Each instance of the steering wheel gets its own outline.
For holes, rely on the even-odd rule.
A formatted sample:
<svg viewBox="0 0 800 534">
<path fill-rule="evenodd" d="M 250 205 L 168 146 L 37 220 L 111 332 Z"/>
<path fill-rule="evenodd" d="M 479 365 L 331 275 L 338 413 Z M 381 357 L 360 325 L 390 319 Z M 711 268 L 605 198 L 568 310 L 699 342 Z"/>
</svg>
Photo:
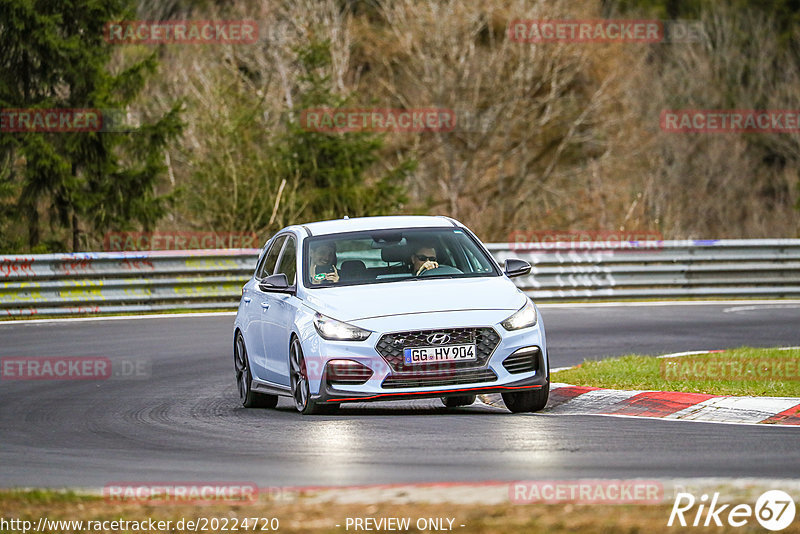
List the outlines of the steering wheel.
<svg viewBox="0 0 800 534">
<path fill-rule="evenodd" d="M 463 274 L 463 271 L 451 266 L 445 265 L 440 265 L 438 268 L 431 269 L 424 271 L 419 275 L 420 277 L 425 276 L 448 275 L 455 274 Z"/>
</svg>

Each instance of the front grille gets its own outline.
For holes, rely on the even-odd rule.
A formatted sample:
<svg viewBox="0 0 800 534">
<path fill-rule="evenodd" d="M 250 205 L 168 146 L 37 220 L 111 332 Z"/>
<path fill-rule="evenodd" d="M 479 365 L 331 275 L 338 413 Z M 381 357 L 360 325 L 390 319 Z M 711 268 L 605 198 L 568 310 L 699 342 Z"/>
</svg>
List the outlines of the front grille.
<svg viewBox="0 0 800 534">
<path fill-rule="evenodd" d="M 426 374 L 420 373 L 409 373 L 405 375 L 395 375 L 387 377 L 381 386 L 388 389 L 399 388 L 427 387 L 425 386 L 447 386 L 458 385 L 481 382 L 492 382 L 497 380 L 496 374 L 490 369 L 470 369 L 446 374 L 439 372 Z"/>
<path fill-rule="evenodd" d="M 446 363 L 451 369 L 459 369 L 485 367 L 490 357 L 500 341 L 500 337 L 492 327 L 479 327 L 477 328 L 463 328 L 420 330 L 383 334 L 376 344 L 376 350 L 390 366 L 394 372 L 400 373 L 411 371 L 415 372 L 442 368 L 442 364 Z M 437 346 L 426 340 L 433 334 L 444 334 L 450 337 L 449 342 L 440 346 L 471 344 L 476 344 L 476 360 L 472 361 L 442 362 L 433 362 L 425 364 L 405 365 L 404 360 L 403 349 L 412 347 Z"/>
<path fill-rule="evenodd" d="M 516 352 L 505 359 L 502 364 L 510 374 L 516 374 L 530 372 L 538 370 L 540 355 L 540 349 L 536 347 L 529 350 L 525 349 Z"/>
</svg>

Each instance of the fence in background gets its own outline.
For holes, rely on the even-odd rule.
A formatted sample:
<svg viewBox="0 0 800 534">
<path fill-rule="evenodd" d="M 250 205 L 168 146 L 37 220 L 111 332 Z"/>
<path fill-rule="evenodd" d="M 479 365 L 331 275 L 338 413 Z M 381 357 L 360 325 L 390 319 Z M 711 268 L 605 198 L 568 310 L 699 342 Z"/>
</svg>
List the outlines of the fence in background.
<svg viewBox="0 0 800 534">
<path fill-rule="evenodd" d="M 599 251 L 600 243 L 489 244 L 488 248 L 499 262 L 512 257 L 529 261 L 533 267 L 530 275 L 513 279 L 536 302 L 553 301 L 611 299 L 665 299 L 701 297 L 749 298 L 754 297 L 800 297 L 800 239 L 770 239 L 766 240 L 719 240 L 616 243 L 617 249 Z M 258 249 L 161 251 L 0 256 L 0 315 L 90 314 L 171 310 L 236 309 L 243 284 L 253 272 Z"/>
</svg>

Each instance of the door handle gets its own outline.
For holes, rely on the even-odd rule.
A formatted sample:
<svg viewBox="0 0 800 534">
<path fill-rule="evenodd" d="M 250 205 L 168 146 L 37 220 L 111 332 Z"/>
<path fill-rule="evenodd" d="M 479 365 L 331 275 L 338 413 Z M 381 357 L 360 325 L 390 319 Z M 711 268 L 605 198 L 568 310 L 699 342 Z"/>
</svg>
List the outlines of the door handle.
<svg viewBox="0 0 800 534">
<path fill-rule="evenodd" d="M 269 302 L 261 302 L 261 307 L 265 310 L 267 310 L 268 309 L 270 305 Z"/>
<path fill-rule="evenodd" d="M 251 298 L 246 296 L 247 297 L 243 297 L 243 301 L 246 303 L 250 303 L 252 299 Z"/>
</svg>

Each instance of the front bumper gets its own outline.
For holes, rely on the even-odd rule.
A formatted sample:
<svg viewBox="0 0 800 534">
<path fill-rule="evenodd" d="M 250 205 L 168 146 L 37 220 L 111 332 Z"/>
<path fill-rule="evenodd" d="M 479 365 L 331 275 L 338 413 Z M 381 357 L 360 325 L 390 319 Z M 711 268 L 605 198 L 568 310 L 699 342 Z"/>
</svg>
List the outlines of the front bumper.
<svg viewBox="0 0 800 534">
<path fill-rule="evenodd" d="M 469 310 L 464 311 L 384 317 L 350 323 L 372 331 L 370 337 L 362 341 L 335 341 L 323 339 L 316 331 L 309 316 L 298 331 L 309 374 L 309 392 L 314 403 L 332 403 L 382 401 L 512 392 L 547 388 L 551 377 L 544 326 L 541 320 L 531 327 L 509 331 L 499 324 L 512 313 L 508 310 Z M 442 362 L 443 368 L 429 368 L 424 365 L 406 365 L 398 360 L 398 348 L 421 345 L 420 334 L 448 332 L 454 345 L 475 342 L 478 356 L 472 365 L 461 362 L 452 364 Z M 373 373 L 365 381 L 344 383 L 340 380 L 329 380 L 330 360 L 347 360 L 368 367 Z M 521 361 L 512 361 L 517 354 L 536 348 L 536 366 L 520 365 Z M 470 330 L 474 334 L 473 341 L 466 341 L 458 331 Z"/>
<path fill-rule="evenodd" d="M 384 391 L 379 392 L 351 391 L 332 386 L 327 380 L 323 380 L 320 394 L 312 396 L 312 400 L 319 403 L 335 403 L 385 401 L 445 397 L 450 396 L 518 392 L 528 390 L 538 390 L 549 386 L 549 381 L 545 375 L 541 374 L 502 384 L 484 385 L 468 385 L 443 388 L 417 388 L 404 390 Z"/>
<path fill-rule="evenodd" d="M 307 362 L 313 367 L 309 382 L 311 398 L 316 403 L 335 403 L 381 401 L 496 393 L 506 393 L 540 389 L 549 387 L 549 365 L 542 323 L 529 328 L 508 332 L 496 323 L 489 326 L 483 322 L 484 326 L 458 327 L 485 331 L 489 329 L 497 334 L 498 342 L 489 350 L 484 351 L 474 366 L 459 365 L 429 374 L 428 369 L 403 367 L 380 346 L 381 338 L 390 334 L 374 332 L 370 339 L 360 342 L 325 341 L 315 334 L 308 339 L 304 350 Z M 344 383 L 329 379 L 328 364 L 332 360 L 349 360 L 367 367 L 373 372 L 369 379 L 360 384 Z M 519 361 L 511 363 L 515 355 L 533 349 L 537 352 L 531 359 L 537 361 L 535 366 L 520 368 Z M 451 329 L 454 322 L 435 324 L 428 323 L 428 332 Z M 415 324 L 417 330 L 421 325 Z"/>
</svg>

